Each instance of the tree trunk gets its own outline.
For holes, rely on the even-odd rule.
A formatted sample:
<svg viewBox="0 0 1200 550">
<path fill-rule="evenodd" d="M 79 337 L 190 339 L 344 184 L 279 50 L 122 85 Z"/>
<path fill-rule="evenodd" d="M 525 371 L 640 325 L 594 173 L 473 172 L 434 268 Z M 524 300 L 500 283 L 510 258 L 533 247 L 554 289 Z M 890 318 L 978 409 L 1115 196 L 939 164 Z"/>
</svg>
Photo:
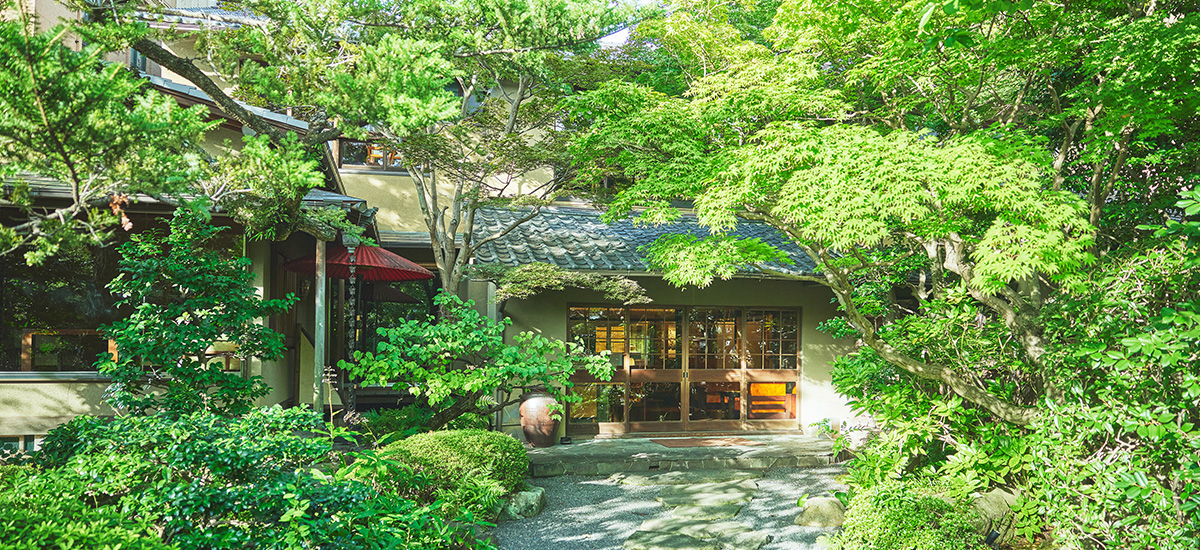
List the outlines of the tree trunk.
<svg viewBox="0 0 1200 550">
<path fill-rule="evenodd" d="M 477 403 L 480 398 L 487 394 L 487 390 L 477 390 L 463 395 L 458 396 L 453 404 L 449 407 L 441 410 L 436 413 L 426 426 L 431 430 L 436 430 L 441 428 L 451 421 L 464 414 L 478 411 Z"/>
</svg>

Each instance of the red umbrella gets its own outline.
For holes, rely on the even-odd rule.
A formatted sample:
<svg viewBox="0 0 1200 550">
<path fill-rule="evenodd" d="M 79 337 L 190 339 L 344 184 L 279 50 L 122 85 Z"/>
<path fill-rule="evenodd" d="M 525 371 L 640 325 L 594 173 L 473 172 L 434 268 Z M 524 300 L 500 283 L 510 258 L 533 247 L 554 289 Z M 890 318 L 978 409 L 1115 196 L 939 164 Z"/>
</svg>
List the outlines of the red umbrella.
<svg viewBox="0 0 1200 550">
<path fill-rule="evenodd" d="M 430 279 L 435 276 L 432 272 L 409 260 L 377 246 L 357 246 L 355 258 L 355 273 L 367 281 L 397 281 Z M 350 279 L 350 257 L 348 249 L 344 246 L 331 243 L 327 251 L 326 272 L 331 278 Z M 316 275 L 316 253 L 284 263 L 284 268 L 301 274 Z"/>
</svg>

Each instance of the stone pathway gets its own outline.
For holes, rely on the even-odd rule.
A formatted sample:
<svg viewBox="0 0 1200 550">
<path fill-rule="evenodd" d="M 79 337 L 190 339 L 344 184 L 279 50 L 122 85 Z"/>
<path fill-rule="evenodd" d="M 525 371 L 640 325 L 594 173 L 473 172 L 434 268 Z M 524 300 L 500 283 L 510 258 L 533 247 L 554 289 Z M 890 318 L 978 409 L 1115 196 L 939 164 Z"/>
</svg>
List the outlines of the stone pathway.
<svg viewBox="0 0 1200 550">
<path fill-rule="evenodd" d="M 795 502 L 802 494 L 819 495 L 843 489 L 834 479 L 844 471 L 838 466 L 815 468 L 780 468 L 762 471 L 727 469 L 629 473 L 618 473 L 606 478 L 575 476 L 536 479 L 531 482 L 547 488 L 547 509 L 538 517 L 502 522 L 492 531 L 499 550 L 752 550 L 815 550 L 821 548 L 818 538 L 834 530 L 796 525 L 792 522 L 800 511 Z"/>
<path fill-rule="evenodd" d="M 757 550 L 771 540 L 771 536 L 732 519 L 753 499 L 758 489 L 757 479 L 763 476 L 763 471 L 731 470 L 689 470 L 665 472 L 658 474 L 615 474 L 611 479 L 621 483 L 639 485 L 666 485 L 655 499 L 671 510 L 671 517 L 648 519 L 624 543 L 624 548 L 631 550 L 680 550 L 705 548 L 715 550 Z"/>
</svg>

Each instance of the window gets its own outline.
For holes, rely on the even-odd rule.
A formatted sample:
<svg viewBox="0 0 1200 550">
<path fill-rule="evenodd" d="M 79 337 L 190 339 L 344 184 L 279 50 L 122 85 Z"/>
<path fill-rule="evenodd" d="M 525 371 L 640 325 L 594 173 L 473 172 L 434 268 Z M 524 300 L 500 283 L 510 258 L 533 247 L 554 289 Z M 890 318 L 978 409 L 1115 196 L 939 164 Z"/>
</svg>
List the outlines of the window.
<svg viewBox="0 0 1200 550">
<path fill-rule="evenodd" d="M 721 307 L 655 308 L 570 307 L 568 313 L 568 331 L 571 339 L 580 342 L 594 352 L 608 351 L 617 356 L 623 356 L 631 369 L 682 369 L 685 354 L 688 369 L 742 370 L 744 362 L 746 369 L 793 370 L 799 368 L 800 311 L 792 309 L 751 309 Z M 684 332 L 685 324 L 687 331 L 685 352 Z"/>
<path fill-rule="evenodd" d="M 653 308 L 628 309 L 629 327 L 629 354 L 631 367 L 643 369 L 681 369 L 681 347 L 682 325 L 681 312 L 675 309 Z"/>
<path fill-rule="evenodd" d="M 799 314 L 795 311 L 777 310 L 751 310 L 747 311 L 746 333 L 748 368 L 763 369 L 791 369 L 796 367 L 798 348 Z"/>
<path fill-rule="evenodd" d="M 24 436 L 12 436 L 0 437 L 0 454 L 7 453 L 12 453 L 31 452 L 37 450 L 38 443 L 34 435 L 26 435 Z"/>
<path fill-rule="evenodd" d="M 148 69 L 148 61 L 147 57 L 136 50 L 130 49 L 130 53 L 129 64 L 132 69 L 145 73 Z"/>
<path fill-rule="evenodd" d="M 339 166 L 350 169 L 380 170 L 387 171 L 398 171 L 402 172 L 406 170 L 398 153 L 382 145 L 371 142 L 344 140 L 338 140 L 338 150 Z"/>
<path fill-rule="evenodd" d="M 738 336 L 741 314 L 740 310 L 729 308 L 693 308 L 689 315 L 689 369 L 741 369 L 739 354 L 739 340 Z"/>
<path fill-rule="evenodd" d="M 105 285 L 117 275 L 119 254 L 115 247 L 80 247 L 64 248 L 38 266 L 27 266 L 20 250 L 0 257 L 0 372 L 93 372 L 99 354 L 110 352 L 112 345 L 97 332 L 99 326 L 113 322 L 121 317 L 115 305 L 116 299 L 109 293 Z"/>
<path fill-rule="evenodd" d="M 119 273 L 119 242 L 103 247 L 69 246 L 34 267 L 25 263 L 22 249 L 0 256 L 0 373 L 93 373 L 100 354 L 116 354 L 115 345 L 103 337 L 98 329 L 123 317 L 123 311 L 116 306 L 117 298 L 109 293 L 107 286 Z M 240 256 L 244 248 L 242 231 L 236 228 L 221 232 L 209 245 L 227 256 Z M 232 349 L 219 345 L 210 350 L 211 360 L 223 362 L 223 368 L 240 371 L 241 365 Z M 134 214 L 133 219 L 135 230 L 154 228 L 164 230 L 166 217 Z M 119 241 L 127 239 L 128 233 L 117 231 L 113 236 Z"/>
<path fill-rule="evenodd" d="M 572 340 L 580 342 L 587 348 L 597 353 L 607 351 L 619 356 L 626 352 L 625 311 L 621 308 L 571 308 L 568 319 L 569 327 L 569 335 Z"/>
</svg>

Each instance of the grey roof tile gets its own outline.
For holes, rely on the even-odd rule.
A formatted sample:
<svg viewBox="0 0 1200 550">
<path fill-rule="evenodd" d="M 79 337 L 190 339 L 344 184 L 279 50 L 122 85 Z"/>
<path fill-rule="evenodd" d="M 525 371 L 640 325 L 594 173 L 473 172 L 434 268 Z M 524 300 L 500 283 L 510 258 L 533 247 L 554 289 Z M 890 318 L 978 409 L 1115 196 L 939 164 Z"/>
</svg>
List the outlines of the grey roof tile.
<svg viewBox="0 0 1200 550">
<path fill-rule="evenodd" d="M 694 215 L 684 215 L 676 223 L 661 225 L 636 225 L 630 217 L 608 224 L 601 221 L 602 212 L 592 208 L 554 206 L 545 208 L 535 217 L 519 226 L 503 238 L 485 244 L 476 252 L 474 262 L 481 264 L 498 264 L 514 266 L 535 262 L 549 263 L 567 269 L 585 271 L 651 272 L 639 248 L 666 234 L 691 234 L 702 238 L 711 234 L 707 229 L 699 225 Z M 808 275 L 814 273 L 814 265 L 804 252 L 777 230 L 761 222 L 742 220 L 732 234 L 744 237 L 755 237 L 788 253 L 795 263 L 791 265 L 771 264 L 771 268 L 788 273 Z M 478 238 L 491 234 L 507 226 L 528 210 L 489 208 L 478 210 L 474 235 Z M 747 269 L 746 274 L 761 273 L 756 269 Z"/>
</svg>

